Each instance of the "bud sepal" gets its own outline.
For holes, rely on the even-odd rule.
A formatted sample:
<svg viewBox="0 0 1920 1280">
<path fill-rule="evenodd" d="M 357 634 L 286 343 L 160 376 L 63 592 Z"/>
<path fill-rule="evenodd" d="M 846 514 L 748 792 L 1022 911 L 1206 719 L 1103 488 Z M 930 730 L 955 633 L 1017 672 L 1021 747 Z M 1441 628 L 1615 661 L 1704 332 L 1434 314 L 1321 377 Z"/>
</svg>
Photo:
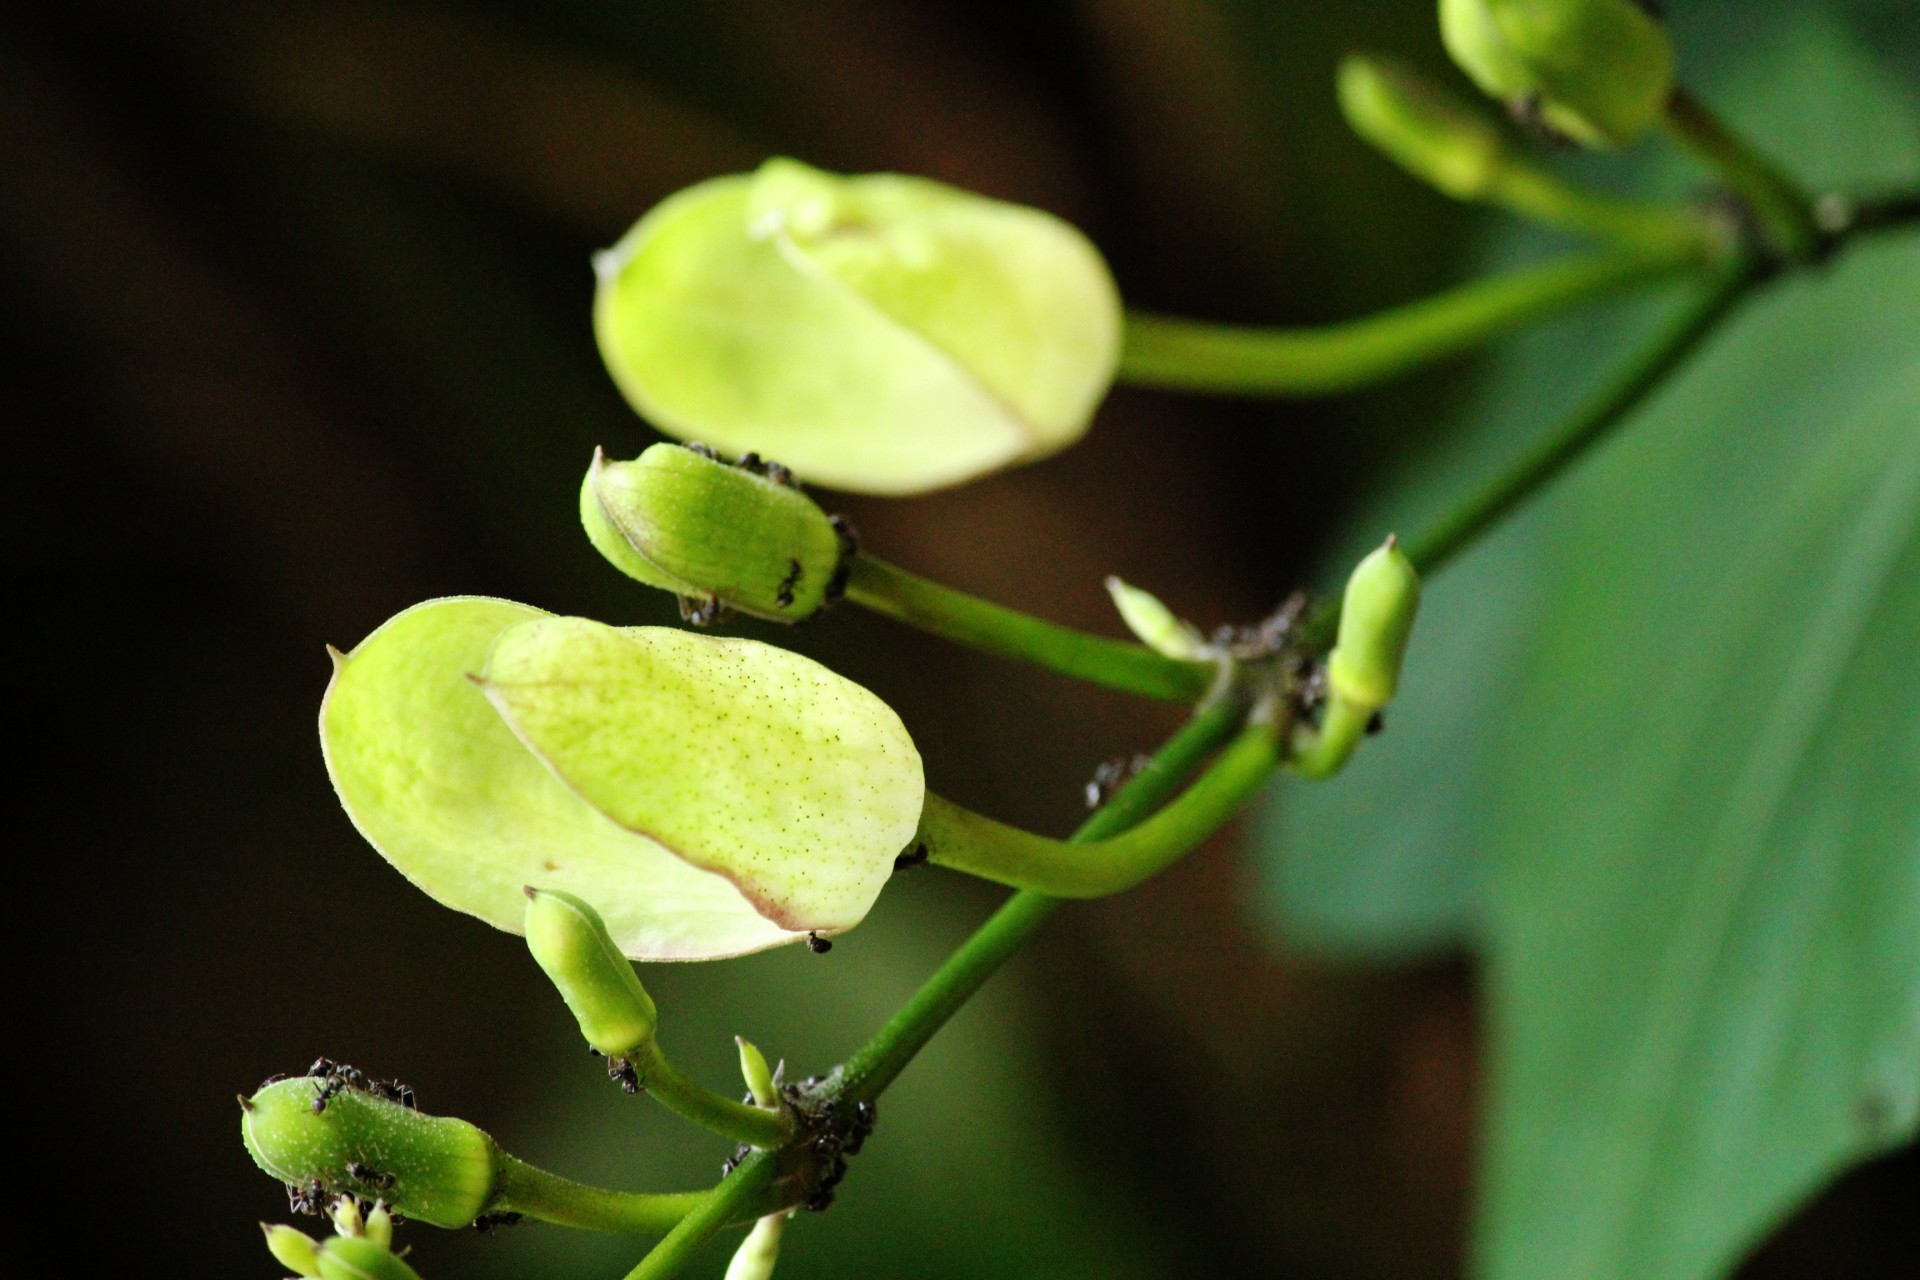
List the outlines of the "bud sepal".
<svg viewBox="0 0 1920 1280">
<path fill-rule="evenodd" d="M 630 462 L 609 462 L 598 450 L 580 492 L 581 520 L 593 545 L 624 574 L 698 604 L 706 602 L 762 619 L 791 623 L 811 616 L 834 598 L 844 578 L 844 562 L 852 550 L 843 527 L 795 486 L 781 468 L 728 464 L 702 451 L 665 443 L 652 446 Z"/>
</svg>

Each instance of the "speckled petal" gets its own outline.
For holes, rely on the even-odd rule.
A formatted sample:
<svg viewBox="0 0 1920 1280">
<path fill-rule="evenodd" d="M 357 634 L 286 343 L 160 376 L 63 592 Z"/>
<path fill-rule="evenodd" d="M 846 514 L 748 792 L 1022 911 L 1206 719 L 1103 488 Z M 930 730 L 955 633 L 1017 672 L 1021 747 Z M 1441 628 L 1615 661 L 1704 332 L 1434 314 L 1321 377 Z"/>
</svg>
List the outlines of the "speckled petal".
<svg viewBox="0 0 1920 1280">
<path fill-rule="evenodd" d="M 764 949 L 801 937 L 759 913 L 726 877 L 693 866 L 654 840 L 618 825 L 574 793 L 519 741 L 473 682 L 503 630 L 548 616 L 539 610 L 502 600 L 468 597 L 429 601 L 398 614 L 339 661 L 320 714 L 322 743 L 331 779 L 354 824 L 394 866 L 437 901 L 513 933 L 522 929 L 525 884 L 566 890 L 596 904 L 621 950 L 634 958 L 669 960 L 712 959 Z"/>
<path fill-rule="evenodd" d="M 727 877 L 765 916 L 791 931 L 836 932 L 862 920 L 915 831 L 925 792 L 920 758 L 898 717 L 874 695 L 807 658 L 754 640 L 718 638 L 665 628 L 619 629 L 576 617 L 526 621 L 501 632 L 481 682 L 507 723 L 570 786 L 619 825 L 669 847 L 691 864 Z"/>
</svg>

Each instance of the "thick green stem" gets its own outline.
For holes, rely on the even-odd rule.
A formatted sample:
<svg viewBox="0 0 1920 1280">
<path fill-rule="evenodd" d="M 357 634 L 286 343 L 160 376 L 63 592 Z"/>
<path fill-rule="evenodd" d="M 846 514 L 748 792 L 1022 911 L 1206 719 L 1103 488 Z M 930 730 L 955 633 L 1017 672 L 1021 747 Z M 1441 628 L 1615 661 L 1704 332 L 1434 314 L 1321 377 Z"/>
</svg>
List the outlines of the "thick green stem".
<svg viewBox="0 0 1920 1280">
<path fill-rule="evenodd" d="M 1030 890 L 1016 893 L 930 976 L 910 1000 L 843 1066 L 843 1095 L 856 1099 L 874 1099 L 895 1079 L 918 1052 L 1056 909 L 1061 900 Z M 1138 823 L 1236 730 L 1243 708 L 1227 699 L 1205 707 L 1156 753 L 1148 765 L 1074 833 L 1073 842 L 1085 843 L 1113 836 Z"/>
<path fill-rule="evenodd" d="M 1684 313 L 1606 386 L 1602 391 L 1474 497 L 1458 507 L 1436 525 L 1402 542 L 1403 551 L 1422 575 L 1430 575 L 1464 547 L 1573 465 L 1584 453 L 1622 423 L 1700 345 L 1755 284 L 1758 273 L 1748 264 L 1725 274 L 1710 291 Z"/>
<path fill-rule="evenodd" d="M 1376 382 L 1471 348 L 1504 333 L 1578 306 L 1700 267 L 1700 256 L 1690 250 L 1576 258 L 1477 281 L 1438 295 L 1352 321 L 1317 328 L 1281 329 L 1222 325 L 1134 312 L 1128 315 L 1119 378 L 1132 385 L 1185 391 L 1251 395 L 1310 395 L 1337 392 Z"/>
<path fill-rule="evenodd" d="M 629 1272 L 626 1280 L 666 1280 L 683 1272 L 701 1248 L 729 1224 L 751 1219 L 772 1208 L 760 1208 L 773 1192 L 777 1163 L 769 1152 L 754 1152 L 709 1193 Z"/>
<path fill-rule="evenodd" d="M 585 1185 L 540 1169 L 503 1152 L 497 1169 L 492 1211 L 518 1213 L 549 1223 L 588 1230 L 627 1234 L 665 1234 L 706 1199 L 706 1192 L 649 1194 L 613 1191 Z"/>
<path fill-rule="evenodd" d="M 720 1094 L 683 1073 L 660 1052 L 657 1043 L 650 1043 L 647 1049 L 631 1063 L 641 1084 L 661 1103 L 684 1118 L 736 1141 L 764 1149 L 778 1146 L 788 1135 L 788 1126 L 780 1113 L 748 1104 Z"/>
<path fill-rule="evenodd" d="M 1713 332 L 1721 320 L 1755 287 L 1761 275 L 1753 263 L 1744 263 L 1728 272 L 1601 391 L 1485 487 L 1431 527 L 1401 542 L 1404 553 L 1423 577 L 1429 576 L 1498 521 L 1558 478 L 1611 431 L 1616 428 Z M 1339 600 L 1335 596 L 1314 612 L 1301 632 L 1304 644 L 1322 649 L 1331 643 L 1339 618 Z"/>
<path fill-rule="evenodd" d="M 1723 251 L 1719 235 L 1711 222 L 1691 209 L 1620 199 L 1577 186 L 1548 171 L 1517 162 L 1503 165 L 1492 175 L 1483 199 L 1532 221 L 1609 242 L 1627 250 L 1658 255 L 1690 256 L 1703 264 L 1712 261 Z"/>
<path fill-rule="evenodd" d="M 1013 887 L 1065 898 L 1094 898 L 1125 891 L 1167 868 L 1230 820 L 1267 779 L 1280 761 L 1279 726 L 1257 716 L 1199 779 L 1178 798 L 1143 823 L 1119 835 L 1095 841 L 1049 839 L 969 811 L 929 792 L 919 833 L 933 863 Z"/>
<path fill-rule="evenodd" d="M 1708 108 L 1684 89 L 1675 89 L 1668 103 L 1664 119 L 1666 132 L 1707 167 L 1713 170 L 1749 205 L 1779 252 L 1790 261 L 1803 261 L 1816 255 L 1824 242 L 1811 195 L 1775 163 L 1738 136 Z"/>
<path fill-rule="evenodd" d="M 1073 630 L 951 589 L 862 553 L 852 559 L 845 598 L 859 605 L 947 639 L 1007 657 L 1028 661 L 1059 673 L 1118 690 L 1171 701 L 1192 702 L 1207 689 L 1216 671 L 1211 664 L 1170 659 L 1141 645 Z"/>
</svg>

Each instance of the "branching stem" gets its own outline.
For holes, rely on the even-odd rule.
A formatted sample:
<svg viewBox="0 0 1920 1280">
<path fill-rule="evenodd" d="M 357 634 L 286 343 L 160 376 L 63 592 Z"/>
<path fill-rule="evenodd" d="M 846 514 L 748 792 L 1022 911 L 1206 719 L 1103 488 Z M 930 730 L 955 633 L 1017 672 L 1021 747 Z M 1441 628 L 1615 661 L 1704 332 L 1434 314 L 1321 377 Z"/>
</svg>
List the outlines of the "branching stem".
<svg viewBox="0 0 1920 1280">
<path fill-rule="evenodd" d="M 675 1067 L 659 1050 L 657 1043 L 650 1043 L 645 1053 L 631 1064 L 640 1083 L 661 1103 L 684 1118 L 735 1141 L 762 1148 L 776 1147 L 789 1135 L 787 1126 L 779 1112 L 744 1103 L 712 1090 Z"/>
<path fill-rule="evenodd" d="M 942 637 L 1003 656 L 1024 660 L 1060 673 L 1118 690 L 1171 701 L 1192 702 L 1207 689 L 1216 671 L 1211 664 L 1170 659 L 1141 645 L 1074 630 L 967 594 L 920 577 L 874 557 L 861 553 L 852 558 L 845 598 L 861 606 Z"/>
<path fill-rule="evenodd" d="M 496 1192 L 490 1208 L 496 1212 L 520 1213 L 544 1222 L 587 1230 L 627 1234 L 666 1234 L 707 1197 L 705 1192 L 673 1193 L 633 1193 L 608 1190 L 579 1183 L 536 1167 L 513 1157 L 503 1155 L 496 1176 Z"/>
<path fill-rule="evenodd" d="M 1776 248 L 1788 261 L 1803 261 L 1815 256 L 1824 243 L 1811 195 L 1765 155 L 1736 134 L 1703 103 L 1684 89 L 1676 89 L 1670 98 L 1664 120 L 1667 133 L 1684 149 L 1722 178 L 1750 206 Z"/>
<path fill-rule="evenodd" d="M 758 1216 L 756 1209 L 773 1192 L 778 1163 L 768 1151 L 755 1151 L 709 1192 L 700 1197 L 700 1203 L 671 1229 L 627 1276 L 625 1280 L 666 1280 L 681 1273 L 692 1261 L 700 1249 L 728 1225 Z"/>
<path fill-rule="evenodd" d="M 1054 840 L 998 822 L 928 793 L 919 831 L 932 863 L 1014 887 L 1066 898 L 1094 898 L 1125 891 L 1167 868 L 1232 818 L 1269 777 L 1280 761 L 1282 727 L 1256 716 L 1191 787 L 1149 819 L 1121 834 L 1097 840 Z"/>
<path fill-rule="evenodd" d="M 1692 247 L 1657 253 L 1628 253 L 1573 258 L 1475 281 L 1434 296 L 1351 321 L 1315 328 L 1264 328 L 1218 324 L 1133 312 L 1128 314 L 1119 380 L 1137 386 L 1218 394 L 1303 396 L 1347 391 L 1462 352 L 1531 322 L 1665 278 L 1701 269 L 1702 259 Z"/>
<path fill-rule="evenodd" d="M 843 1095 L 858 1100 L 873 1100 L 891 1083 L 926 1043 L 1042 924 L 1062 900 L 1031 890 L 1017 892 L 950 957 L 870 1040 L 844 1063 Z M 1203 760 L 1229 739 L 1239 726 L 1244 708 L 1227 699 L 1203 708 L 1153 756 L 1149 763 L 1070 838 L 1078 844 L 1112 837 L 1142 822 Z"/>
</svg>

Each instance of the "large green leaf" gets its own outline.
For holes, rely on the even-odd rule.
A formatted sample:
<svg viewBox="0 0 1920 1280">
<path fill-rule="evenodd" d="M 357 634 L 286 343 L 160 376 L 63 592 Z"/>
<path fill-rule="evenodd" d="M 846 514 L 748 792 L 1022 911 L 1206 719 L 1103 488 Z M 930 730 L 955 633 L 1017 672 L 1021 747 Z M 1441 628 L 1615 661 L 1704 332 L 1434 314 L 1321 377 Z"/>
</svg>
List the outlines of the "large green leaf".
<svg viewBox="0 0 1920 1280">
<path fill-rule="evenodd" d="M 1490 927 L 1496 1071 L 1481 1247 L 1491 1276 L 1700 1277 L 1731 1263 L 1743 1243 L 1845 1160 L 1911 1131 L 1920 1105 L 1920 673 L 1920 244 L 1864 252 L 1829 279 L 1805 282 L 1758 307 L 1572 488 L 1551 533 L 1559 575 L 1543 604 L 1523 691 L 1494 751 L 1509 788 L 1493 828 Z"/>
<path fill-rule="evenodd" d="M 1624 431 L 1555 491 L 1433 583 L 1389 734 L 1331 788 L 1291 788 L 1267 826 L 1283 850 L 1271 879 L 1293 936 L 1377 952 L 1470 940 L 1488 957 L 1492 1076 L 1476 1253 L 1484 1276 L 1686 1278 L 1717 1274 L 1838 1168 L 1913 1133 L 1920 1110 L 1920 522 L 1920 243 L 1909 233 L 1772 292 L 1740 317 Z M 1920 175 L 1920 104 L 1837 21 L 1800 9 L 1714 18 L 1750 24 L 1714 100 L 1814 181 L 1870 184 Z M 1521 343 L 1506 357 L 1454 450 L 1383 506 L 1405 530 L 1472 481 L 1649 328 L 1645 312 L 1627 312 Z M 1715 48 L 1697 29 L 1683 52 Z"/>
</svg>

